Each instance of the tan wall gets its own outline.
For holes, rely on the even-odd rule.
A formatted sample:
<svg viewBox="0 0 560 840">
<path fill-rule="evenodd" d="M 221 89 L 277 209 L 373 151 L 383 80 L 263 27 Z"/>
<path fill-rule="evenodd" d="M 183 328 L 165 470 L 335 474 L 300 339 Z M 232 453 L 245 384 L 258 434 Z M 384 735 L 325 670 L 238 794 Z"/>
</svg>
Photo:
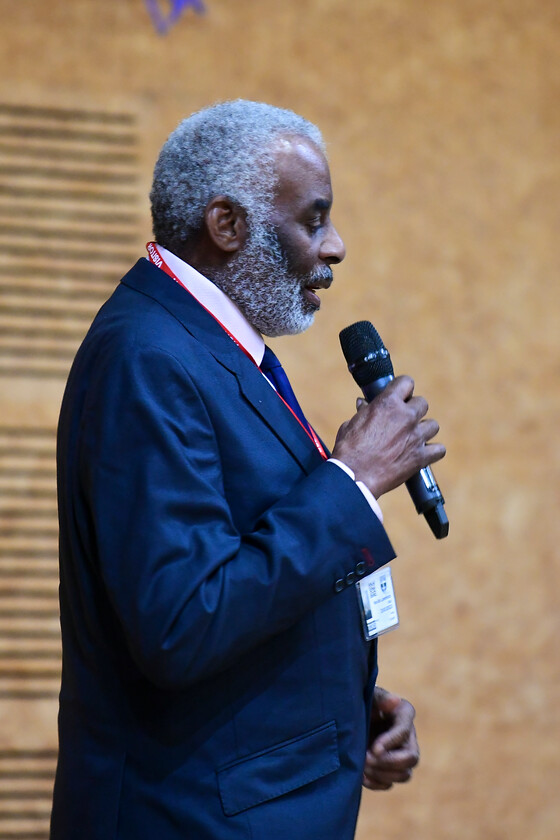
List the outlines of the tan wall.
<svg viewBox="0 0 560 840">
<path fill-rule="evenodd" d="M 4 32 L 0 62 L 0 103 L 72 108 L 76 118 L 0 109 L 0 243 L 2 247 L 0 329 L 0 680 L 0 837 L 25 835 L 45 826 L 55 735 L 57 658 L 56 597 L 52 438 L 68 355 L 53 361 L 52 346 L 72 348 L 97 302 L 150 235 L 146 198 L 153 159 L 166 134 L 190 111 L 217 99 L 246 96 L 297 109 L 320 125 L 329 143 L 335 193 L 334 216 L 349 252 L 311 332 L 276 344 L 310 417 L 328 441 L 351 410 L 357 392 L 344 366 L 336 338 L 340 328 L 357 319 L 370 318 L 384 337 L 399 371 L 410 372 L 430 402 L 450 454 L 435 471 L 445 492 L 451 525 L 449 539 L 437 544 L 402 490 L 383 500 L 387 527 L 400 556 L 393 565 L 402 627 L 381 641 L 381 683 L 414 700 L 423 758 L 413 783 L 391 793 L 365 795 L 358 837 L 391 840 L 551 840 L 560 833 L 558 738 L 560 734 L 558 627 L 559 585 L 559 389 L 560 25 L 557 0 L 352 0 L 207 0 L 207 15 L 185 14 L 165 37 L 156 34 L 141 0 L 76 0 L 66 3 L 0 0 Z M 107 184 L 74 172 L 84 147 L 102 157 L 122 129 L 128 135 L 115 143 L 128 160 L 86 166 L 112 175 Z M 33 190 L 81 188 L 81 199 L 37 198 L 34 206 L 63 208 L 51 239 L 41 238 L 52 223 L 47 212 L 32 222 Z M 55 128 L 46 162 L 33 157 L 28 148 L 45 143 L 13 125 Z M 27 784 L 21 770 L 31 767 L 46 793 L 32 801 L 16 795 Z M 76 127 L 79 113 L 84 127 L 103 135 L 95 140 L 65 137 L 64 124 Z M 10 186 L 30 188 L 31 199 L 10 199 Z M 97 194 L 105 189 L 119 194 L 103 207 Z M 99 245 L 114 230 L 127 242 Z M 83 208 L 104 216 L 95 220 L 75 216 Z M 133 217 L 110 220 L 110 206 Z M 36 169 L 50 164 L 65 171 L 49 174 Z M 34 223 L 31 237 L 20 229 Z"/>
</svg>

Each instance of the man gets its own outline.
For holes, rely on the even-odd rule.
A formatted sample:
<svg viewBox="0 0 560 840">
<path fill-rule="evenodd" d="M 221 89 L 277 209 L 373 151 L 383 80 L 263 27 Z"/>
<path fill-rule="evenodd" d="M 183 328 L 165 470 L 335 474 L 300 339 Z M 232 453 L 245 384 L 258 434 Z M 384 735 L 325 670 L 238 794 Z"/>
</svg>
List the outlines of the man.
<svg viewBox="0 0 560 840">
<path fill-rule="evenodd" d="M 330 219 L 333 191 L 319 130 L 294 114 L 259 103 L 240 101 L 216 106 L 185 119 L 164 145 L 157 164 L 151 198 L 156 239 L 99 312 L 75 360 L 62 406 L 58 445 L 63 666 L 59 721 L 60 747 L 52 821 L 53 840 L 198 840 L 246 838 L 349 840 L 354 834 L 362 784 L 379 790 L 408 779 L 418 757 L 411 704 L 374 686 L 377 672 L 375 642 L 365 642 L 354 583 L 395 557 L 380 520 L 378 498 L 424 466 L 444 456 L 443 446 L 429 442 L 438 429 L 408 377 L 400 377 L 340 428 L 331 459 L 301 413 L 261 337 L 298 333 L 310 325 L 320 304 L 317 291 L 331 285 L 332 267 L 344 258 L 344 247 Z"/>
</svg>

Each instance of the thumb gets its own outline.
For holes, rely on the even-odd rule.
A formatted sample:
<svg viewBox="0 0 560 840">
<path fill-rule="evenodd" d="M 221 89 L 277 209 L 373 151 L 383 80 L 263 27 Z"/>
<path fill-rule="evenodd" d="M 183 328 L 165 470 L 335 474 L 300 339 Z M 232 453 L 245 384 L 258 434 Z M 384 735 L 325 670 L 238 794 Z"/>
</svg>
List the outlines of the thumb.
<svg viewBox="0 0 560 840">
<path fill-rule="evenodd" d="M 392 714 L 397 708 L 401 702 L 401 699 L 398 695 L 390 693 L 386 693 L 376 701 L 377 710 L 383 714 Z"/>
</svg>

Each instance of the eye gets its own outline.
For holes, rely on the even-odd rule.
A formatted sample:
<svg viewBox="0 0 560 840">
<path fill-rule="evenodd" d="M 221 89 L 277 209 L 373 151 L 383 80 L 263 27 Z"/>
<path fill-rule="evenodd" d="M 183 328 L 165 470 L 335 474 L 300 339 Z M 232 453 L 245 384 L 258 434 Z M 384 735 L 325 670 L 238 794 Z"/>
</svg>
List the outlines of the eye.
<svg viewBox="0 0 560 840">
<path fill-rule="evenodd" d="M 319 231 L 323 225 L 323 222 L 321 218 L 315 218 L 308 221 L 306 225 L 307 228 L 310 233 L 313 234 Z"/>
</svg>

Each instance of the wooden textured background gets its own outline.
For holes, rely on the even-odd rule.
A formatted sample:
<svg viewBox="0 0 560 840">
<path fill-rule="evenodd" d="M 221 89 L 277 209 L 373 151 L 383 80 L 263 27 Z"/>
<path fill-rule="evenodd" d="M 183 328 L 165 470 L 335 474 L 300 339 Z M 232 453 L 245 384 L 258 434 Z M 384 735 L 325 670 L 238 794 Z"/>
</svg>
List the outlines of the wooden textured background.
<svg viewBox="0 0 560 840">
<path fill-rule="evenodd" d="M 0 0 L 4 32 L 0 61 L 0 706 L 0 838 L 45 838 L 54 758 L 58 651 L 56 608 L 56 531 L 53 474 L 54 433 L 65 370 L 90 317 L 150 235 L 147 195 L 157 149 L 182 116 L 215 100 L 243 96 L 293 108 L 319 124 L 329 144 L 335 194 L 334 218 L 349 251 L 311 332 L 275 342 L 310 418 L 329 442 L 357 396 L 338 347 L 338 330 L 357 319 L 370 318 L 384 337 L 398 371 L 410 372 L 439 420 L 449 456 L 435 471 L 447 498 L 450 538 L 437 544 L 402 490 L 382 500 L 388 529 L 400 557 L 393 563 L 402 627 L 381 641 L 381 682 L 416 704 L 423 759 L 411 784 L 387 794 L 365 794 L 358 837 L 391 840 L 552 840 L 560 834 L 559 562 L 560 382 L 559 332 L 560 216 L 560 13 L 557 0 L 284 0 L 207 0 L 204 16 L 187 9 L 165 35 L 156 32 L 143 0 L 74 0 L 70 3 Z"/>
</svg>

